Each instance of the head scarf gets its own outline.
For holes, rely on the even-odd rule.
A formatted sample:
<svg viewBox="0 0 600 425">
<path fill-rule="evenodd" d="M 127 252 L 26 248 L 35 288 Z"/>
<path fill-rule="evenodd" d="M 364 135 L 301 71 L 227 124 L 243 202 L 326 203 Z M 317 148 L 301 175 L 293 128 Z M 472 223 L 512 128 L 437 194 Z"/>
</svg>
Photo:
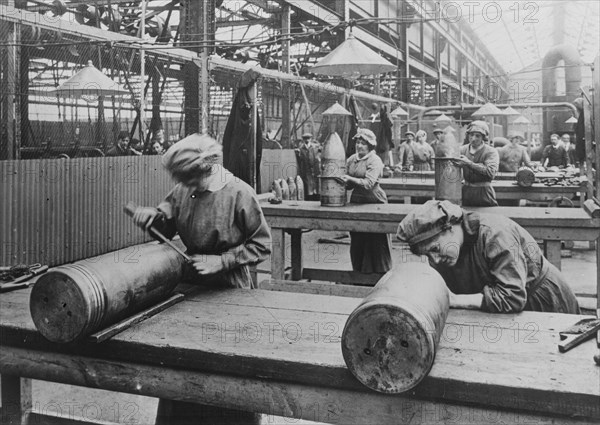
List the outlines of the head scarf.
<svg viewBox="0 0 600 425">
<path fill-rule="evenodd" d="M 427 240 L 439 234 L 448 229 L 453 225 L 461 222 L 463 217 L 463 210 L 458 206 L 446 200 L 431 200 L 412 210 L 402 221 L 399 225 L 396 237 L 412 246 Z"/>
<path fill-rule="evenodd" d="M 367 142 L 369 145 L 373 146 L 373 147 L 377 145 L 376 137 L 374 133 L 370 130 L 365 128 L 358 128 L 356 135 L 352 138 L 355 140 L 360 138 Z"/>
<path fill-rule="evenodd" d="M 209 136 L 195 133 L 174 144 L 163 156 L 162 161 L 163 166 L 178 180 L 185 178 L 202 175 L 211 172 L 214 165 L 218 164 L 222 164 L 222 147 L 216 140 Z"/>
</svg>

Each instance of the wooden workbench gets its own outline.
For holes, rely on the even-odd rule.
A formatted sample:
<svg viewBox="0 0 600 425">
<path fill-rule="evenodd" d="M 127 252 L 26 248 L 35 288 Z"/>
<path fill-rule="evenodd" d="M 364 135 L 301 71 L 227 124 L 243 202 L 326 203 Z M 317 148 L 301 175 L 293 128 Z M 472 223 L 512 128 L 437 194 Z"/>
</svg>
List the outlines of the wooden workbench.
<svg viewBox="0 0 600 425">
<path fill-rule="evenodd" d="M 590 423 L 600 421 L 600 368 L 594 365 L 595 342 L 589 341 L 563 355 L 557 351 L 558 332 L 579 320 L 582 316 L 527 312 L 515 315 L 491 315 L 476 311 L 451 310 L 431 373 L 414 391 L 399 395 L 385 395 L 374 392 L 361 385 L 348 371 L 342 357 L 340 339 L 345 320 L 361 299 L 307 294 L 232 289 L 219 292 L 197 292 L 187 296 L 186 300 L 100 344 L 87 343 L 65 346 L 48 343 L 36 331 L 30 318 L 28 304 L 29 290 L 17 291 L 0 296 L 0 371 L 2 382 L 3 423 L 21 423 L 22 405 L 30 394 L 30 378 L 114 391 L 192 402 L 322 422 L 345 424 L 452 423 Z M 31 423 L 47 423 L 34 413 Z"/>
<path fill-rule="evenodd" d="M 497 200 L 514 200 L 512 201 L 527 200 L 537 202 L 544 202 L 548 203 L 557 198 L 563 197 L 573 201 L 577 206 L 582 205 L 586 198 L 587 190 L 587 179 L 582 179 L 580 185 L 573 185 L 563 186 L 561 185 L 549 186 L 539 183 L 535 183 L 530 187 L 525 188 L 520 186 L 514 181 L 505 180 L 493 181 L 492 185 L 496 193 Z M 427 177 L 401 177 L 397 178 L 386 178 L 380 179 L 380 185 L 387 195 L 390 202 L 399 201 L 406 203 L 410 203 L 412 197 L 420 197 L 433 199 L 435 195 L 435 183 L 433 178 Z"/>
<path fill-rule="evenodd" d="M 303 278 L 302 250 L 302 229 L 367 232 L 395 234 L 399 223 L 417 205 L 405 204 L 351 204 L 341 207 L 322 207 L 319 202 L 301 201 L 284 201 L 283 204 L 273 205 L 266 202 L 261 203 L 266 219 L 271 228 L 273 247 L 271 258 L 271 274 L 273 279 L 280 280 L 284 278 L 285 262 L 285 250 L 279 247 L 286 247 L 286 232 L 291 233 L 291 279 L 296 280 Z M 512 219 L 527 230 L 534 238 L 545 241 L 545 254 L 549 261 L 560 268 L 561 264 L 561 241 L 567 240 L 586 241 L 600 241 L 600 219 L 592 219 L 582 208 L 495 207 L 475 208 L 469 207 L 468 210 L 500 214 Z M 600 250 L 597 248 L 597 275 L 600 282 Z M 330 275 L 329 271 L 323 271 L 323 277 Z M 318 275 L 312 274 L 311 278 L 318 279 Z"/>
</svg>

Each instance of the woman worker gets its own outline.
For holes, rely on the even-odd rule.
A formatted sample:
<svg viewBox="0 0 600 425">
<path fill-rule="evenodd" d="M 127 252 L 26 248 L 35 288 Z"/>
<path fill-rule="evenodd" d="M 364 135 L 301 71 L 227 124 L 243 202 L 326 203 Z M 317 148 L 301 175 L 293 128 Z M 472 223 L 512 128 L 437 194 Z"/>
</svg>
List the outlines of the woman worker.
<svg viewBox="0 0 600 425">
<path fill-rule="evenodd" d="M 133 217 L 135 224 L 145 229 L 153 226 L 170 239 L 178 232 L 193 261 L 193 268 L 189 270 L 190 280 L 206 285 L 225 287 L 251 288 L 253 284 L 248 265 L 260 263 L 269 256 L 271 243 L 270 232 L 254 190 L 243 181 L 235 177 L 222 166 L 222 147 L 217 141 L 206 135 L 195 134 L 187 137 L 174 145 L 163 155 L 162 163 L 177 183 L 157 208 L 137 207 Z M 156 424 L 173 423 L 204 423 L 211 420 L 223 421 L 227 418 L 244 423 L 259 423 L 259 414 L 234 411 L 190 403 L 160 400 Z"/>
<path fill-rule="evenodd" d="M 427 133 L 423 130 L 418 130 L 416 134 L 416 141 L 412 145 L 413 154 L 414 160 L 414 171 L 430 171 L 434 170 L 434 158 L 435 154 L 432 147 L 427 141 Z"/>
<path fill-rule="evenodd" d="M 480 309 L 495 313 L 513 313 L 525 310 L 579 314 L 579 307 L 576 299 L 560 271 L 544 257 L 537 243 L 529 233 L 513 221 L 501 215 L 465 211 L 451 202 L 434 200 L 427 202 L 411 211 L 400 223 L 397 233 L 399 239 L 408 243 L 412 252 L 418 255 L 426 255 L 431 266 L 441 274 L 451 292 L 450 300 L 451 306 L 458 308 Z"/>
<path fill-rule="evenodd" d="M 387 203 L 387 196 L 380 186 L 378 181 L 382 174 L 384 166 L 382 161 L 376 154 L 374 150 L 376 146 L 376 136 L 371 130 L 360 127 L 353 138 L 356 148 L 356 153 L 350 156 L 347 160 L 346 166 L 348 175 L 341 176 L 348 188 L 353 189 L 350 202 L 355 203 Z M 351 242 L 350 253 L 353 270 L 365 273 L 385 273 L 391 269 L 391 239 L 389 235 L 368 233 L 350 232 Z"/>
<path fill-rule="evenodd" d="M 460 151 L 460 157 L 453 160 L 456 165 L 460 166 L 463 170 L 464 184 L 462 190 L 462 204 L 465 206 L 498 206 L 495 193 L 491 183 L 497 172 L 499 167 L 499 155 L 497 150 L 486 143 L 489 137 L 489 127 L 484 121 L 473 121 L 467 128 L 467 132 L 468 144 L 461 146 Z"/>
</svg>

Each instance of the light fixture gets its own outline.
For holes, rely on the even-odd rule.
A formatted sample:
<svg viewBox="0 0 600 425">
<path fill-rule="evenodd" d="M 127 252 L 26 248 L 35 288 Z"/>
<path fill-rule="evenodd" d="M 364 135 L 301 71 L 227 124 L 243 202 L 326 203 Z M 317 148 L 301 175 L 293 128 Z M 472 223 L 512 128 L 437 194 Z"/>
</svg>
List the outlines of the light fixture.
<svg viewBox="0 0 600 425">
<path fill-rule="evenodd" d="M 573 116 L 570 117 L 570 118 L 565 121 L 565 124 L 575 124 L 579 121 Z"/>
</svg>

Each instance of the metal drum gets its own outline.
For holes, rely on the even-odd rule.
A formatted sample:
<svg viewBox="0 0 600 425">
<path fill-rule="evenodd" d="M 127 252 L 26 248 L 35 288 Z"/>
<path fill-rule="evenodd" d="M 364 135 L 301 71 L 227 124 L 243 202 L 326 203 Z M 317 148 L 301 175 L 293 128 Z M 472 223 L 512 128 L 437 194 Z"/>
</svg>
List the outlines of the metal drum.
<svg viewBox="0 0 600 425">
<path fill-rule="evenodd" d="M 535 181 L 535 176 L 534 172 L 531 168 L 523 166 L 519 168 L 516 174 L 516 180 L 518 185 L 522 187 L 531 187 Z"/>
<path fill-rule="evenodd" d="M 342 339 L 342 351 L 347 367 L 356 378 L 367 387 L 382 393 L 399 393 L 412 389 L 427 375 L 432 367 L 440 337 L 444 327 L 449 308 L 448 290 L 441 275 L 427 264 L 419 262 L 409 262 L 397 267 L 384 275 L 370 293 L 350 315 L 343 330 Z"/>
<path fill-rule="evenodd" d="M 33 321 L 39 332 L 48 340 L 59 343 L 66 343 L 78 340 L 134 314 L 168 297 L 178 283 L 182 281 L 184 260 L 176 251 L 166 245 L 156 244 L 144 244 L 65 265 L 52 268 L 36 282 L 30 296 L 30 310 Z"/>
<path fill-rule="evenodd" d="M 347 200 L 345 183 L 340 178 L 346 174 L 346 165 L 345 148 L 338 134 L 333 131 L 328 137 L 323 146 L 321 157 L 320 196 L 321 206 L 344 206 Z"/>
<path fill-rule="evenodd" d="M 453 162 L 452 158 L 440 157 L 435 157 L 435 170 L 434 174 L 435 182 L 435 199 L 440 200 L 448 200 L 458 205 L 462 205 L 462 169 Z"/>
</svg>

